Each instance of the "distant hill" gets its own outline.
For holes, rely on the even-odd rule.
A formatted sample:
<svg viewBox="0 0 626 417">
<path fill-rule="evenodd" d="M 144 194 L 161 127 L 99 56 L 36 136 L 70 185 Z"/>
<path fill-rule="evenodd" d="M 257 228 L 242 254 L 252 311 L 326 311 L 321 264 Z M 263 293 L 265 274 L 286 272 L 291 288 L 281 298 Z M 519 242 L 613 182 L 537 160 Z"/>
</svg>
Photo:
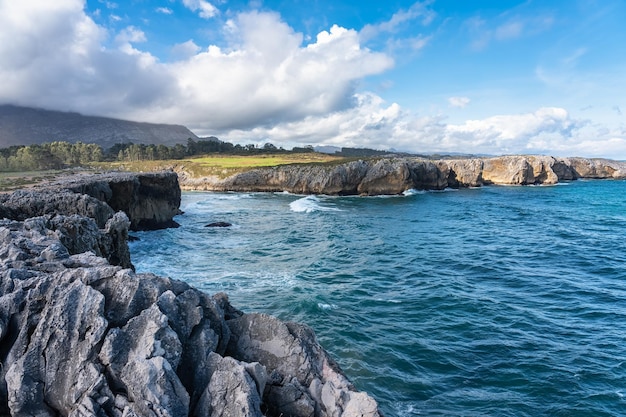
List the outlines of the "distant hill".
<svg viewBox="0 0 626 417">
<path fill-rule="evenodd" d="M 161 144 L 172 146 L 179 143 L 186 144 L 188 139 L 198 140 L 199 138 L 187 128 L 181 125 L 143 123 L 103 117 L 87 116 L 76 113 L 54 111 L 9 105 L 0 105 L 0 148 L 16 145 L 29 145 L 57 141 L 95 143 L 106 149 L 116 144 L 131 142 L 137 144 Z"/>
</svg>

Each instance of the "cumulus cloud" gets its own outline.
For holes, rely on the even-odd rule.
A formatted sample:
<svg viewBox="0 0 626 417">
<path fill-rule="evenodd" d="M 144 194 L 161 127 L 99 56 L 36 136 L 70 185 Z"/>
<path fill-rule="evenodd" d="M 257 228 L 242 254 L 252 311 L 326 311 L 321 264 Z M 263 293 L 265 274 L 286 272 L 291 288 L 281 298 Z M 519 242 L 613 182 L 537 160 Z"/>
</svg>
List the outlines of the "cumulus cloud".
<svg viewBox="0 0 626 417">
<path fill-rule="evenodd" d="M 456 96 L 448 98 L 448 102 L 451 107 L 462 108 L 466 107 L 470 102 L 471 101 L 468 97 Z"/>
<path fill-rule="evenodd" d="M 188 40 L 186 42 L 174 45 L 171 50 L 171 54 L 174 60 L 185 60 L 190 58 L 196 54 L 201 51 L 201 47 L 196 44 L 193 40 Z"/>
<path fill-rule="evenodd" d="M 116 41 L 121 44 L 126 43 L 136 43 L 145 42 L 147 39 L 143 31 L 133 26 L 129 26 L 121 31 L 116 37 Z"/>
<path fill-rule="evenodd" d="M 225 27 L 228 42 L 220 47 L 213 45 L 200 47 L 191 41 L 175 46 L 173 52 L 178 60 L 170 63 L 162 62 L 139 48 L 146 39 L 145 33 L 136 27 L 126 27 L 115 35 L 115 49 L 104 47 L 109 33 L 85 14 L 82 0 L 60 0 L 55 2 L 43 2 L 36 7 L 30 2 L 0 2 L 0 78 L 0 101 L 146 121 L 180 123 L 198 129 L 219 129 L 246 128 L 256 125 L 269 125 L 313 115 L 323 114 L 352 106 L 357 83 L 367 75 L 381 73 L 393 65 L 392 58 L 361 46 L 357 32 L 336 26 L 319 33 L 315 41 L 304 46 L 302 34 L 296 32 L 275 13 L 252 12 L 235 15 Z"/>
<path fill-rule="evenodd" d="M 233 130 L 223 137 L 236 142 L 260 142 L 270 141 L 291 146 L 299 146 L 311 143 L 338 146 L 363 146 L 379 149 L 391 149 L 420 153 L 454 152 L 484 154 L 548 154 L 560 156 L 582 155 L 587 156 L 608 156 L 605 151 L 611 148 L 614 157 L 626 154 L 626 131 L 603 131 L 600 127 L 591 125 L 588 121 L 571 118 L 568 112 L 561 108 L 541 108 L 533 112 L 518 114 L 501 115 L 454 124 L 446 123 L 445 115 L 422 116 L 403 110 L 397 103 L 387 104 L 378 96 L 368 93 L 355 95 L 355 106 L 326 115 L 309 117 L 299 120 L 270 127 L 257 127 L 247 130 Z"/>
<path fill-rule="evenodd" d="M 200 17 L 205 19 L 209 19 L 213 17 L 219 13 L 218 9 L 212 4 L 204 0 L 183 0 L 183 5 L 187 8 L 194 12 L 198 12 Z"/>
<path fill-rule="evenodd" d="M 231 40 L 231 47 L 221 48 L 213 45 L 185 61 L 167 65 L 171 73 L 176 75 L 182 94 L 176 106 L 156 112 L 152 110 L 138 116 L 145 118 L 159 117 L 190 124 L 202 129 L 232 129 L 263 124 L 271 124 L 329 112 L 351 106 L 356 82 L 365 76 L 381 72 L 391 67 L 392 61 L 386 55 L 370 51 L 360 47 L 357 32 L 336 26 L 318 34 L 316 41 L 302 47 L 303 37 L 283 22 L 277 14 L 253 12 L 239 15 L 227 25 Z"/>
<path fill-rule="evenodd" d="M 159 13 L 169 15 L 173 14 L 173 10 L 167 7 L 159 7 L 154 10 Z"/>
</svg>

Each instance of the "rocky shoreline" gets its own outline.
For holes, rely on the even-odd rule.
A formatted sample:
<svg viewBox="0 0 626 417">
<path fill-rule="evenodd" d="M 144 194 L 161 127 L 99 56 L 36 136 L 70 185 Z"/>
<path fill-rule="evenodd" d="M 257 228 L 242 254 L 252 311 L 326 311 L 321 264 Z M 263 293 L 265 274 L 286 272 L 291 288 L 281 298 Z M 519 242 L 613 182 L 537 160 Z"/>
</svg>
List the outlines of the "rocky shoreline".
<svg viewBox="0 0 626 417">
<path fill-rule="evenodd" d="M 605 179 L 610 178 L 617 179 L 626 178 L 626 163 L 604 159 L 570 158 L 558 158 L 547 156 L 516 155 L 487 158 L 433 160 L 418 158 L 384 158 L 353 161 L 339 164 L 321 165 L 297 164 L 255 169 L 225 178 L 212 177 L 194 178 L 182 169 L 179 173 L 182 188 L 186 190 L 259 192 L 280 192 L 285 191 L 298 194 L 355 195 L 387 195 L 400 194 L 410 189 L 423 190 L 439 190 L 447 188 L 479 187 L 489 185 L 547 185 L 584 178 Z"/>
<path fill-rule="evenodd" d="M 225 293 L 211 296 L 173 279 L 133 271 L 127 244 L 128 231 L 173 226 L 173 216 L 178 213 L 180 190 L 175 172 L 152 174 L 115 174 L 88 176 L 45 187 L 0 196 L 0 259 L 0 415 L 23 416 L 242 416 L 365 417 L 381 415 L 374 399 L 356 390 L 318 342 L 310 328 L 263 314 L 246 314 L 230 305 Z"/>
</svg>

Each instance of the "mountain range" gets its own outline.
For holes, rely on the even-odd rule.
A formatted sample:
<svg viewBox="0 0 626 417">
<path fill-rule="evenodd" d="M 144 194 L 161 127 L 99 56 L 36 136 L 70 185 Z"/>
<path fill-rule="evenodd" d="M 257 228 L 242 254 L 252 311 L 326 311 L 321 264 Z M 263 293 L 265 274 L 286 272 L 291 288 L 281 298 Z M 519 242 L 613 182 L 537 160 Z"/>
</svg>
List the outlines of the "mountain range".
<svg viewBox="0 0 626 417">
<path fill-rule="evenodd" d="M 149 144 L 173 146 L 179 143 L 186 144 L 188 139 L 198 140 L 199 138 L 185 126 L 179 125 L 146 123 L 94 116 L 86 116 L 78 113 L 54 111 L 35 108 L 18 106 L 5 104 L 0 106 L 0 149 L 16 145 L 30 145 L 56 141 L 94 143 L 106 149 L 121 143 Z"/>
</svg>

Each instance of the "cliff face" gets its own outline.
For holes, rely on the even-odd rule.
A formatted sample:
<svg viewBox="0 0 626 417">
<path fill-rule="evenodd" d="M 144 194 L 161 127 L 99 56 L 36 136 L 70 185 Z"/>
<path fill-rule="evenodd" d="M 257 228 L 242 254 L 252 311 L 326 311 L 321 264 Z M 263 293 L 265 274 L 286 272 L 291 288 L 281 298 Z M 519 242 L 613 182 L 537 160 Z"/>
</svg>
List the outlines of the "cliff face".
<svg viewBox="0 0 626 417">
<path fill-rule="evenodd" d="M 173 172 L 159 172 L 157 173 L 116 173 L 85 177 L 74 177 L 51 186 L 71 191 L 72 193 L 84 194 L 104 202 L 116 211 L 123 211 L 128 215 L 131 222 L 130 230 L 151 230 L 178 226 L 172 218 L 180 213 L 181 192 L 177 175 Z"/>
<path fill-rule="evenodd" d="M 194 179 L 184 175 L 180 185 L 186 189 L 221 191 L 286 191 L 299 194 L 364 195 L 399 194 L 409 189 L 426 190 L 437 190 L 446 188 L 475 187 L 486 185 L 518 185 L 549 184 L 581 178 L 626 178 L 626 163 L 608 160 L 575 158 L 556 158 L 548 156 L 522 156 L 514 156 L 434 161 L 416 158 L 392 158 L 355 161 L 333 166 L 315 165 L 293 165 L 256 169 L 223 179 L 211 178 Z"/>
<path fill-rule="evenodd" d="M 149 230 L 178 226 L 173 219 L 179 212 L 181 193 L 177 175 L 173 172 L 141 173 L 142 174 L 118 173 L 73 177 L 51 184 L 28 190 L 20 190 L 10 194 L 0 195 L 0 216 L 15 220 L 23 220 L 32 217 L 58 213 L 82 215 L 94 219 L 101 229 L 116 211 L 124 211 L 129 218 L 131 230 Z"/>
</svg>

